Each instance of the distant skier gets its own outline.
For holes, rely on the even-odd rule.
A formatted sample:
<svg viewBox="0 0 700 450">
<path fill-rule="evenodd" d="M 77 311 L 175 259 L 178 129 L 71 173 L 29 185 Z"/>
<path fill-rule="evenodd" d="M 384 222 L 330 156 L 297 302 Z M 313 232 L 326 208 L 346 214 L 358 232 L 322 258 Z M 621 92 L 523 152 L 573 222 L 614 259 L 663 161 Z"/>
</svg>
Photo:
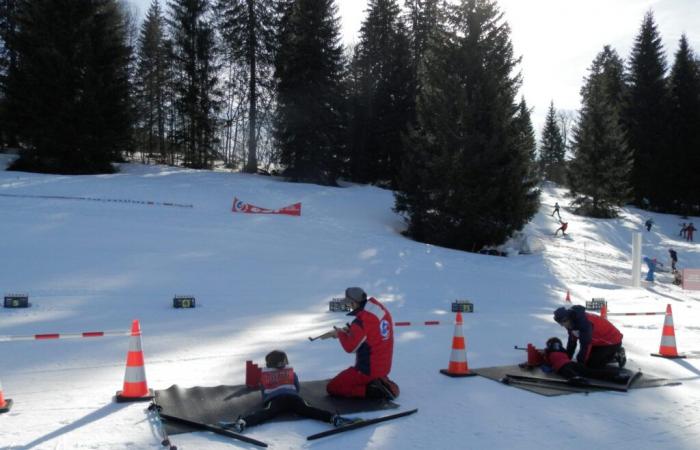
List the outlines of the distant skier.
<svg viewBox="0 0 700 450">
<path fill-rule="evenodd" d="M 683 239 L 686 239 L 687 225 L 686 223 L 682 223 L 681 228 L 679 234 Z"/>
<path fill-rule="evenodd" d="M 292 412 L 301 416 L 333 424 L 337 427 L 351 423 L 359 419 L 349 419 L 325 410 L 313 407 L 306 402 L 299 394 L 300 388 L 298 378 L 292 367 L 288 367 L 287 355 L 283 351 L 274 350 L 266 355 L 266 369 L 262 370 L 260 385 L 263 403 L 263 408 L 244 416 L 239 416 L 235 422 L 229 424 L 228 427 L 235 429 L 239 433 L 244 431 L 246 427 L 257 425 L 273 418 L 283 413 Z"/>
<path fill-rule="evenodd" d="M 551 215 L 553 217 L 555 213 L 556 213 L 559 219 L 560 220 L 561 220 L 560 211 L 560 207 L 558 203 L 559 202 L 555 202 L 554 209 Z"/>
<path fill-rule="evenodd" d="M 647 264 L 648 268 L 648 271 L 645 280 L 649 282 L 654 282 L 654 273 L 656 269 L 657 265 L 663 266 L 664 265 L 659 262 L 658 262 L 656 258 L 643 257 L 643 261 Z"/>
<path fill-rule="evenodd" d="M 355 353 L 355 365 L 341 372 L 328 382 L 326 389 L 331 396 L 347 397 L 374 398 L 386 398 L 392 400 L 399 395 L 399 387 L 387 377 L 391 369 L 393 353 L 393 320 L 387 308 L 374 298 L 369 298 L 362 288 L 356 287 L 350 287 L 345 290 L 345 299 L 351 304 L 353 309 L 348 315 L 355 316 L 354 322 L 342 329 L 337 328 L 333 330 L 333 337 L 338 338 L 342 347 L 347 353 Z"/>
<path fill-rule="evenodd" d="M 678 259 L 677 252 L 673 249 L 669 249 L 669 253 L 671 261 L 671 267 L 672 271 L 675 271 L 676 269 L 676 265 L 678 261 Z"/>
<path fill-rule="evenodd" d="M 650 231 L 654 223 L 653 219 L 651 218 L 650 218 L 645 222 L 645 226 L 648 232 Z"/>
<path fill-rule="evenodd" d="M 626 384 L 629 380 L 630 374 L 619 371 L 620 369 L 608 366 L 604 366 L 600 368 L 592 368 L 584 365 L 577 361 L 572 361 L 563 345 L 561 340 L 555 336 L 547 340 L 543 354 L 545 363 L 550 366 L 558 374 L 568 379 L 574 379 L 582 377 L 598 379 L 617 383 Z"/>
<path fill-rule="evenodd" d="M 565 236 L 566 234 L 565 230 L 566 231 L 568 227 L 568 222 L 563 222 L 560 220 L 559 222 L 561 226 L 556 230 L 554 235 L 557 236 L 557 235 L 560 230 L 562 232 L 562 236 Z"/>
<path fill-rule="evenodd" d="M 690 223 L 689 223 L 686 229 L 686 231 L 687 241 L 692 242 L 693 240 L 693 234 L 696 229 L 693 224 L 692 222 Z"/>
<path fill-rule="evenodd" d="M 619 366 L 623 367 L 627 361 L 622 343 L 623 336 L 616 327 L 607 320 L 595 314 L 587 313 L 583 306 L 575 305 L 570 308 L 560 307 L 554 311 L 554 320 L 567 330 L 568 338 L 566 349 L 567 355 L 572 359 L 578 343 L 579 349 L 576 358 L 577 362 L 588 367 L 599 368 L 613 361 L 617 361 Z"/>
</svg>

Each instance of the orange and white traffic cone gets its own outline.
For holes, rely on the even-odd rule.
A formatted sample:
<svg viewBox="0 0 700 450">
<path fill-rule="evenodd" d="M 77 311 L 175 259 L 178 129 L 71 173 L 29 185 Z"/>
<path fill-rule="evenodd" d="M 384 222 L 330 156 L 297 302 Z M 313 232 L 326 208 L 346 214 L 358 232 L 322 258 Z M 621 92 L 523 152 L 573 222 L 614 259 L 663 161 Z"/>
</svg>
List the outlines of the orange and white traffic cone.
<svg viewBox="0 0 700 450">
<path fill-rule="evenodd" d="M 600 317 L 607 320 L 607 304 L 603 304 L 601 307 L 600 313 Z"/>
<path fill-rule="evenodd" d="M 140 326 L 138 320 L 133 320 L 129 348 L 127 359 L 123 390 L 116 393 L 116 402 L 146 401 L 153 398 L 154 394 L 152 390 L 148 388 L 146 380 L 143 352 L 142 350 Z"/>
<path fill-rule="evenodd" d="M 667 306 L 661 340 L 659 353 L 653 353 L 650 355 L 655 356 L 674 359 L 687 357 L 684 355 L 679 355 L 677 351 L 671 305 L 669 303 Z"/>
<path fill-rule="evenodd" d="M 469 371 L 466 355 L 465 339 L 464 339 L 462 327 L 463 324 L 461 312 L 457 312 L 454 334 L 452 344 L 452 349 L 450 361 L 447 369 L 441 369 L 439 373 L 452 377 L 464 377 L 477 375 Z"/>
<path fill-rule="evenodd" d="M 565 296 L 565 301 L 570 304 L 571 303 L 572 303 L 569 290 L 567 290 L 566 297 Z"/>
<path fill-rule="evenodd" d="M 13 402 L 11 399 L 5 399 L 4 396 L 1 381 L 0 383 L 0 413 L 4 413 L 9 411 L 11 409 Z"/>
</svg>

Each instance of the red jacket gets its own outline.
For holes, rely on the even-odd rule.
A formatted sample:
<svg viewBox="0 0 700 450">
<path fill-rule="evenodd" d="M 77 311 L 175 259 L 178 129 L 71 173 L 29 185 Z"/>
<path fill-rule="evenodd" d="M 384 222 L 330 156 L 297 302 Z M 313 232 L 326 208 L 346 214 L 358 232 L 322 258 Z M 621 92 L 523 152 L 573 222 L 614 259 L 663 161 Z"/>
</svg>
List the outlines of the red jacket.
<svg viewBox="0 0 700 450">
<path fill-rule="evenodd" d="M 621 344 L 623 336 L 617 328 L 607 320 L 595 314 L 586 313 L 583 307 L 576 305 L 571 308 L 572 314 L 571 318 L 572 322 L 572 329 L 569 330 L 569 339 L 567 343 L 567 353 L 572 357 L 578 340 L 580 345 L 577 361 L 583 364 L 587 362 L 593 347 Z"/>
<path fill-rule="evenodd" d="M 544 355 L 545 362 L 553 368 L 555 372 L 558 372 L 563 366 L 571 361 L 571 360 L 565 351 L 548 352 L 545 350 Z"/>
<path fill-rule="evenodd" d="M 354 313 L 355 317 L 347 332 L 339 331 L 338 337 L 343 348 L 346 352 L 356 354 L 355 368 L 361 372 L 373 378 L 387 376 L 391 369 L 393 353 L 393 321 L 390 313 L 381 303 L 374 298 L 369 298 L 362 309 Z"/>
</svg>

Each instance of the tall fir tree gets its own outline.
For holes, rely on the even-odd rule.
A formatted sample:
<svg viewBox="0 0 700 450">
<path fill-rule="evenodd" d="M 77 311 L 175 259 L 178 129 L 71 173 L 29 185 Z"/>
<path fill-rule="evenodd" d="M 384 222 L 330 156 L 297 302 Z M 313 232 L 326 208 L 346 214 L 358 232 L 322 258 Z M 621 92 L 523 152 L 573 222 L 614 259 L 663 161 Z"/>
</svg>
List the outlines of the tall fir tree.
<svg viewBox="0 0 700 450">
<path fill-rule="evenodd" d="M 572 149 L 574 157 L 570 164 L 569 177 L 570 186 L 574 199 L 573 203 L 581 213 L 595 217 L 615 217 L 617 208 L 630 199 L 632 191 L 630 183 L 630 176 L 632 168 L 632 154 L 627 145 L 621 118 L 625 90 L 623 62 L 616 52 L 606 45 L 593 61 L 581 92 L 582 104 L 578 123 L 575 129 Z"/>
<path fill-rule="evenodd" d="M 211 166 L 215 157 L 216 133 L 218 124 L 217 117 L 221 102 L 221 95 L 218 83 L 218 67 L 217 50 L 209 0 L 173 0 L 169 3 L 170 15 L 167 21 L 171 31 L 173 59 L 176 73 L 174 82 L 175 106 L 179 115 L 177 134 L 177 140 L 184 152 L 184 164 L 189 167 L 198 168 L 207 168 Z"/>
<path fill-rule="evenodd" d="M 353 98 L 350 123 L 350 162 L 352 179 L 363 182 L 378 182 L 394 186 L 398 177 L 404 144 L 402 138 L 414 116 L 414 84 L 407 30 L 400 17 L 400 8 L 395 0 L 369 0 L 367 16 L 360 30 L 360 40 L 355 49 L 352 72 L 357 75 L 354 86 L 358 88 L 350 94 Z"/>
<path fill-rule="evenodd" d="M 275 124 L 275 138 L 281 154 L 281 161 L 285 169 L 285 176 L 294 181 L 306 181 L 324 184 L 335 184 L 342 162 L 345 157 L 346 124 L 343 47 L 340 43 L 340 25 L 334 0 L 298 0 L 283 4 L 278 51 L 275 60 L 275 76 L 277 84 L 277 110 Z"/>
<path fill-rule="evenodd" d="M 0 147 L 10 146 L 14 148 L 17 144 L 14 131 L 10 129 L 9 124 L 11 121 L 8 116 L 10 113 L 7 107 L 6 99 L 7 77 L 10 71 L 15 69 L 17 58 L 16 50 L 14 48 L 17 29 L 17 0 L 0 0 Z"/>
<path fill-rule="evenodd" d="M 542 132 L 540 150 L 539 166 L 544 179 L 552 181 L 561 184 L 565 182 L 565 164 L 566 148 L 558 122 L 557 113 L 552 100 L 547 114 Z"/>
<path fill-rule="evenodd" d="M 219 28 L 231 56 L 247 66 L 248 86 L 248 158 L 243 170 L 250 173 L 255 173 L 258 167 L 257 152 L 257 136 L 258 96 L 259 84 L 270 86 L 272 75 L 271 66 L 274 60 L 274 53 L 276 42 L 276 18 L 277 10 L 274 0 L 217 0 L 217 13 L 219 20 Z"/>
<path fill-rule="evenodd" d="M 416 96 L 420 91 L 420 81 L 419 70 L 423 56 L 431 39 L 437 34 L 445 22 L 444 11 L 441 7 L 442 0 L 405 0 L 404 5 L 409 26 L 410 45 L 412 54 L 412 63 L 413 77 L 416 82 Z"/>
<path fill-rule="evenodd" d="M 534 128 L 532 124 L 531 116 L 531 112 L 527 105 L 525 98 L 522 97 L 515 116 L 514 125 L 517 137 L 516 141 L 516 145 L 523 157 L 527 159 L 527 174 L 525 178 L 526 184 L 530 186 L 537 184 L 540 178 L 537 163 L 537 146 Z"/>
<path fill-rule="evenodd" d="M 161 162 L 168 161 L 167 155 L 166 138 L 167 92 L 170 72 L 167 67 L 170 65 L 168 44 L 166 39 L 164 17 L 160 7 L 159 0 L 153 0 L 141 28 L 138 40 L 136 79 L 136 84 L 139 138 L 137 140 L 142 151 L 150 155 L 154 154 L 158 155 Z"/>
<path fill-rule="evenodd" d="M 411 135 L 411 150 L 403 168 L 400 188 L 396 193 L 396 210 L 405 214 L 408 225 L 407 234 L 420 241 L 471 251 L 502 243 L 515 231 L 522 228 L 536 212 L 539 194 L 532 176 L 531 147 L 533 140 L 516 98 L 521 79 L 515 72 L 520 59 L 514 58 L 509 28 L 495 2 L 490 0 L 463 0 L 457 5 L 448 7 L 448 21 L 445 29 L 436 31 L 436 38 L 430 40 L 422 67 L 422 89 L 418 99 L 418 127 Z"/>
<path fill-rule="evenodd" d="M 665 77 L 667 69 L 661 38 L 651 10 L 645 16 L 639 33 L 636 38 L 629 61 L 628 76 L 630 86 L 625 115 L 628 142 L 634 153 L 633 185 L 635 201 L 639 204 L 644 204 L 648 201 L 659 207 L 665 192 L 668 188 L 667 166 L 670 158 L 667 121 L 668 117 L 668 93 Z"/>
<path fill-rule="evenodd" d="M 128 66 L 131 54 L 126 42 L 125 20 L 117 0 L 35 0 L 20 2 L 18 17 L 19 30 L 16 37 L 17 63 L 8 80 L 8 103 L 23 150 L 12 168 L 45 172 L 79 173 L 113 172 L 111 161 L 117 159 L 130 143 L 131 114 Z"/>
<path fill-rule="evenodd" d="M 669 81 L 670 91 L 670 114 L 669 119 L 672 153 L 673 157 L 669 169 L 669 175 L 674 179 L 671 201 L 673 210 L 686 215 L 697 214 L 700 207 L 700 154 L 700 67 L 693 51 L 690 47 L 686 36 L 682 35 L 671 72 Z"/>
</svg>

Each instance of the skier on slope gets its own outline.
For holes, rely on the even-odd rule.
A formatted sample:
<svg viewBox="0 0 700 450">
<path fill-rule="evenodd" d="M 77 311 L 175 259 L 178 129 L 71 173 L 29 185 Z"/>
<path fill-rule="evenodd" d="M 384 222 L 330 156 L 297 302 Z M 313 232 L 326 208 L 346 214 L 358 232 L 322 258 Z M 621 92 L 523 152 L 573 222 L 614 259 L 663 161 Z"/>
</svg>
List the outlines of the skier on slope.
<svg viewBox="0 0 700 450">
<path fill-rule="evenodd" d="M 559 221 L 561 226 L 556 230 L 554 235 L 557 236 L 558 232 L 560 231 L 562 232 L 562 236 L 565 236 L 566 234 L 566 230 L 568 227 L 568 222 L 562 222 L 561 220 Z"/>
<path fill-rule="evenodd" d="M 657 265 L 663 266 L 663 264 L 661 263 L 655 258 L 644 257 L 643 260 L 647 265 L 648 267 L 648 271 L 645 280 L 652 283 L 655 281 L 654 276 L 654 275 Z"/>
<path fill-rule="evenodd" d="M 550 366 L 558 374 L 568 379 L 577 379 L 582 377 L 598 379 L 617 383 L 626 384 L 629 380 L 630 374 L 621 372 L 619 368 L 609 367 L 593 368 L 582 364 L 577 361 L 572 361 L 559 338 L 553 337 L 547 340 L 543 355 L 545 363 Z"/>
<path fill-rule="evenodd" d="M 607 320 L 597 315 L 586 312 L 585 308 L 579 305 L 575 305 L 570 308 L 560 307 L 554 311 L 554 320 L 568 331 L 568 341 L 566 347 L 566 353 L 572 359 L 578 343 L 579 347 L 576 361 L 586 366 L 596 368 L 602 367 L 610 362 L 617 361 L 620 367 L 624 367 L 626 360 L 625 352 L 622 343 L 623 336 L 616 327 Z"/>
<path fill-rule="evenodd" d="M 356 360 L 355 365 L 341 372 L 328 383 L 327 391 L 331 396 L 348 397 L 362 397 L 395 399 L 399 394 L 399 387 L 387 377 L 391 369 L 393 352 L 393 321 L 390 313 L 386 307 L 373 297 L 368 299 L 364 290 L 358 287 L 350 287 L 345 290 L 345 299 L 351 303 L 353 310 L 348 314 L 355 317 L 352 323 L 343 329 L 335 328 L 332 337 L 338 338 L 342 347 L 347 353 L 356 353 Z"/>
<path fill-rule="evenodd" d="M 244 416 L 239 416 L 237 420 L 228 426 L 240 433 L 247 427 L 257 425 L 286 412 L 292 412 L 305 417 L 333 424 L 337 427 L 352 423 L 360 419 L 351 419 L 343 417 L 328 411 L 311 406 L 299 395 L 300 387 L 298 378 L 292 367 L 288 367 L 287 355 L 283 351 L 274 350 L 266 355 L 266 368 L 262 371 L 260 383 L 263 404 L 263 408 Z"/>
<path fill-rule="evenodd" d="M 553 217 L 555 213 L 556 213 L 559 219 L 561 220 L 560 211 L 560 207 L 558 203 L 559 202 L 555 202 L 554 209 L 551 215 Z"/>
</svg>

